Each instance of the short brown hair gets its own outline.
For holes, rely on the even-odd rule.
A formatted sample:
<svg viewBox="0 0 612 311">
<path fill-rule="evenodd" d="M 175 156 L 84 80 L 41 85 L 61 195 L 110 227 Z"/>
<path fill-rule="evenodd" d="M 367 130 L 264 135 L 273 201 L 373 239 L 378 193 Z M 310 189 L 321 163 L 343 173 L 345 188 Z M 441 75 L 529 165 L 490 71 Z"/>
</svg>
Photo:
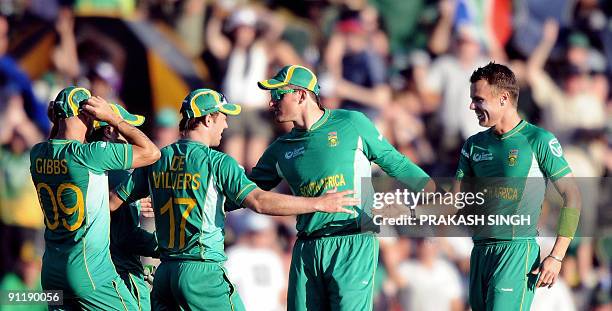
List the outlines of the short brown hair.
<svg viewBox="0 0 612 311">
<path fill-rule="evenodd" d="M 509 92 L 512 101 L 515 106 L 517 105 L 519 94 L 519 86 L 516 78 L 514 74 L 507 66 L 491 62 L 484 67 L 480 67 L 471 74 L 470 82 L 474 83 L 480 80 L 484 80 L 498 91 L 503 90 Z"/>
<path fill-rule="evenodd" d="M 209 115 L 215 120 L 216 120 L 220 113 L 220 112 L 217 111 L 200 117 L 194 118 L 184 118 L 180 121 L 179 125 L 179 129 L 181 132 L 193 130 L 199 125 L 199 123 L 204 122 L 206 116 Z"/>
</svg>

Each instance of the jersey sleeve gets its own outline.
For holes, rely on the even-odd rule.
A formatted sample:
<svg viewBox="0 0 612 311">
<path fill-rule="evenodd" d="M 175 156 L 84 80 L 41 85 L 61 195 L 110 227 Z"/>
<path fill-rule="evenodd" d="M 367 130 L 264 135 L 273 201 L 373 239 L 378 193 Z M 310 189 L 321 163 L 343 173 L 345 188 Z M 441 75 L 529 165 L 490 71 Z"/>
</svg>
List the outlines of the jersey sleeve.
<svg viewBox="0 0 612 311">
<path fill-rule="evenodd" d="M 231 200 L 235 204 L 240 206 L 248 194 L 257 188 L 257 185 L 248 179 L 242 167 L 230 156 L 223 154 L 220 160 L 216 174 L 216 181 L 217 179 L 227 198 Z"/>
<path fill-rule="evenodd" d="M 367 159 L 375 163 L 381 167 L 385 173 L 401 182 L 413 191 L 418 191 L 422 190 L 429 180 L 429 176 L 423 170 L 394 148 L 378 131 L 374 125 L 364 114 L 357 112 L 353 112 L 351 118 L 354 126 L 361 139 L 361 148 Z"/>
<path fill-rule="evenodd" d="M 472 177 L 474 176 L 470 161 L 471 145 L 469 138 L 463 145 L 461 149 L 459 157 L 458 166 L 455 177 L 456 180 L 461 180 L 465 177 Z"/>
<path fill-rule="evenodd" d="M 136 201 L 149 195 L 149 192 L 147 176 L 147 167 L 143 167 L 135 169 L 129 177 L 123 181 L 116 187 L 115 191 L 120 199 L 128 203 L 132 203 Z"/>
<path fill-rule="evenodd" d="M 132 145 L 128 144 L 101 142 L 95 142 L 84 144 L 75 152 L 75 157 L 81 160 L 83 165 L 96 172 L 103 172 L 111 170 L 126 170 L 130 168 L 132 164 L 133 152 Z"/>
<path fill-rule="evenodd" d="M 249 179 L 256 183 L 258 187 L 264 190 L 270 190 L 277 186 L 281 181 L 282 179 L 279 175 L 276 166 L 276 159 L 274 155 L 274 144 L 272 144 L 264 153 L 256 165 L 252 170 L 249 176 Z"/>
<path fill-rule="evenodd" d="M 571 172 L 571 170 L 563 155 L 562 147 L 556 137 L 552 133 L 542 130 L 536 137 L 536 138 L 532 144 L 533 151 L 538 162 L 539 166 L 545 177 L 553 181 L 555 181 Z"/>
</svg>

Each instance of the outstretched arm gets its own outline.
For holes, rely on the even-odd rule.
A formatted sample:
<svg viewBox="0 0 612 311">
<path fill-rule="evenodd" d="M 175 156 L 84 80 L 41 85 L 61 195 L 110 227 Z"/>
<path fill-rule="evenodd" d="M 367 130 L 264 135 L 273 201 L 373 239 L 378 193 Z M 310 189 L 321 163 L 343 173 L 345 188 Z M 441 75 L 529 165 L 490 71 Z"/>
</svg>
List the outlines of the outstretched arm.
<svg viewBox="0 0 612 311">
<path fill-rule="evenodd" d="M 339 192 L 334 191 L 328 191 L 324 196 L 311 198 L 303 197 L 298 197 L 280 194 L 259 189 L 255 189 L 246 197 L 242 204 L 247 207 L 258 213 L 277 216 L 283 216 L 304 214 L 318 212 L 334 213 L 339 212 L 354 214 L 354 211 L 344 208 L 344 206 L 353 206 L 359 204 L 360 199 L 346 196 L 355 193 L 351 190 L 347 190 Z"/>
</svg>

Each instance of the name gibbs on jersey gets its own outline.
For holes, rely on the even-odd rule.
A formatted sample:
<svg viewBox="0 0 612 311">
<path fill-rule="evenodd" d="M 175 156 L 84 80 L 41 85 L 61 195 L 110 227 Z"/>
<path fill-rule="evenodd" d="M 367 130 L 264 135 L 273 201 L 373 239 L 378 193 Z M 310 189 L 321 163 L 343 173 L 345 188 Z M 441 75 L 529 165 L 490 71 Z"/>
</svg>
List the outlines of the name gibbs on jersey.
<svg viewBox="0 0 612 311">
<path fill-rule="evenodd" d="M 157 189 L 164 189 L 181 190 L 185 189 L 198 190 L 201 186 L 201 174 L 199 173 L 184 172 L 184 168 L 185 156 L 174 156 L 171 163 L 170 171 L 152 171 L 153 179 L 153 186 Z"/>
<path fill-rule="evenodd" d="M 63 175 L 68 173 L 67 162 L 66 160 L 40 158 L 36 158 L 35 163 L 35 167 L 36 173 L 40 174 L 53 175 Z"/>
</svg>

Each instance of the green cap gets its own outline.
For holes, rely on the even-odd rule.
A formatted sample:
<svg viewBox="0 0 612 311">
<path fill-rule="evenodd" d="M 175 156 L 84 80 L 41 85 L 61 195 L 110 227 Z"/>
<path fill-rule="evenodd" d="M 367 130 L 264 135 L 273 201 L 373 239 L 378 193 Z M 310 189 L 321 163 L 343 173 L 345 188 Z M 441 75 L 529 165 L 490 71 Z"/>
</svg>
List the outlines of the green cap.
<svg viewBox="0 0 612 311">
<path fill-rule="evenodd" d="M 317 95 L 319 95 L 320 88 L 316 77 L 312 71 L 305 67 L 298 65 L 290 65 L 282 68 L 273 78 L 258 82 L 258 86 L 262 89 L 271 90 L 280 88 L 290 84 L 308 89 Z"/>
<path fill-rule="evenodd" d="M 160 110 L 159 110 L 155 116 L 155 124 L 157 127 L 166 128 L 173 128 L 177 126 L 178 126 L 179 122 L 177 114 L 175 109 L 169 108 L 164 108 Z"/>
<path fill-rule="evenodd" d="M 121 116 L 123 120 L 130 124 L 134 126 L 139 126 L 143 124 L 145 120 L 144 116 L 132 114 L 123 107 L 114 103 L 110 103 L 112 110 L 117 114 Z M 110 125 L 103 121 L 96 120 L 93 124 L 95 130 L 102 127 Z"/>
<path fill-rule="evenodd" d="M 180 110 L 183 117 L 187 119 L 200 117 L 212 113 L 219 111 L 227 115 L 238 115 L 241 111 L 241 106 L 236 104 L 228 104 L 222 93 L 209 89 L 198 89 L 193 91 L 184 99 Z"/>
<path fill-rule="evenodd" d="M 91 97 L 90 91 L 84 88 L 71 86 L 65 88 L 58 94 L 53 103 L 54 116 L 57 118 L 67 118 L 75 116 L 79 114 L 79 109 L 81 104 Z"/>
</svg>

